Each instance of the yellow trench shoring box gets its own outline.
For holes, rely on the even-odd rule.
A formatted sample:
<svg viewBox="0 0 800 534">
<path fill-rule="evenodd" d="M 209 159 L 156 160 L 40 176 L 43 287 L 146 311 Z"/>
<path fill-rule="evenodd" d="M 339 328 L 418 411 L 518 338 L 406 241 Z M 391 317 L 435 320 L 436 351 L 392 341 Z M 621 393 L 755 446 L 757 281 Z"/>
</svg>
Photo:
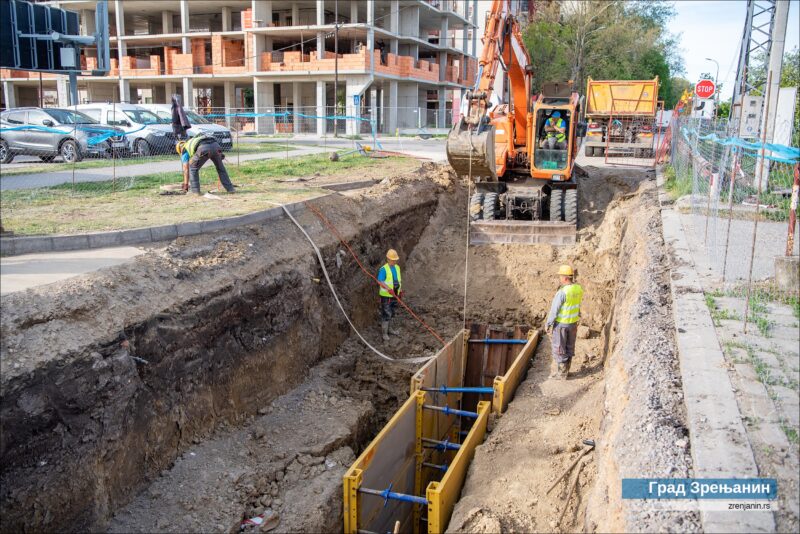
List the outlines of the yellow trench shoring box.
<svg viewBox="0 0 800 534">
<path fill-rule="evenodd" d="M 514 333 L 481 325 L 472 325 L 471 330 L 462 330 L 411 378 L 411 394 L 343 477 L 344 533 L 349 534 L 360 532 L 393 532 L 399 520 L 400 532 L 417 533 L 423 530 L 432 533 L 444 532 L 459 495 L 476 447 L 484 440 L 490 411 L 500 414 L 506 409 L 524 375 L 539 339 L 539 332 L 517 327 Z M 422 390 L 443 387 L 492 386 L 491 399 L 470 393 Z M 520 339 L 525 332 L 528 336 L 524 342 Z"/>
</svg>

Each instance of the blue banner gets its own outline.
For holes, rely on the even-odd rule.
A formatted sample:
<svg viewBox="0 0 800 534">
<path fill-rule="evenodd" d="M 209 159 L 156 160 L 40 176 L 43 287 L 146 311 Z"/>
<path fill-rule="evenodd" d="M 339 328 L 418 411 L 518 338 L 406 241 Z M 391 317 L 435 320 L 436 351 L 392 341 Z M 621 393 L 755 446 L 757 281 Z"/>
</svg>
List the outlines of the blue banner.
<svg viewBox="0 0 800 534">
<path fill-rule="evenodd" d="M 745 479 L 723 478 L 700 478 L 696 479 L 680 478 L 623 478 L 622 483 L 622 499 L 643 499 L 648 500 L 671 499 L 680 499 L 773 500 L 777 499 L 777 480 L 773 478 L 751 478 Z"/>
</svg>

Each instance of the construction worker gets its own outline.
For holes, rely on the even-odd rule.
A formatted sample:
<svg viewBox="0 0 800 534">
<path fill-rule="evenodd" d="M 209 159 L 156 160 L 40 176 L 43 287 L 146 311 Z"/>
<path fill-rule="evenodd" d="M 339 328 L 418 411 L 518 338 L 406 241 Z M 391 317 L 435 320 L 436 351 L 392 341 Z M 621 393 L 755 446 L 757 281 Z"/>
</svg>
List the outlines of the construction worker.
<svg viewBox="0 0 800 534">
<path fill-rule="evenodd" d="M 398 331 L 394 329 L 390 329 L 390 321 L 394 316 L 397 303 L 397 297 L 402 298 L 402 276 L 400 267 L 398 263 L 399 259 L 398 253 L 393 249 L 389 249 L 386 254 L 386 262 L 380 269 L 377 277 L 380 287 L 379 291 L 382 334 L 384 342 L 389 340 L 389 332 L 393 335 L 399 335 Z"/>
<path fill-rule="evenodd" d="M 571 364 L 571 360 L 574 356 L 578 322 L 580 317 L 580 307 L 583 295 L 583 290 L 581 286 L 574 282 L 574 269 L 568 265 L 561 265 L 558 271 L 560 286 L 552 302 L 546 325 L 546 329 L 551 335 L 553 357 L 557 364 L 557 372 L 551 377 L 566 379 Z"/>
<path fill-rule="evenodd" d="M 566 150 L 566 124 L 559 111 L 555 111 L 547 120 L 545 124 L 545 130 L 546 136 L 543 144 L 549 149 L 553 149 Z"/>
<path fill-rule="evenodd" d="M 228 193 L 234 193 L 234 187 L 231 181 L 223 163 L 224 156 L 220 146 L 214 137 L 203 134 L 198 134 L 186 141 L 179 141 L 176 145 L 176 150 L 181 157 L 183 172 L 183 190 L 197 194 L 201 194 L 199 176 L 200 169 L 210 158 L 215 165 L 220 182 Z"/>
</svg>

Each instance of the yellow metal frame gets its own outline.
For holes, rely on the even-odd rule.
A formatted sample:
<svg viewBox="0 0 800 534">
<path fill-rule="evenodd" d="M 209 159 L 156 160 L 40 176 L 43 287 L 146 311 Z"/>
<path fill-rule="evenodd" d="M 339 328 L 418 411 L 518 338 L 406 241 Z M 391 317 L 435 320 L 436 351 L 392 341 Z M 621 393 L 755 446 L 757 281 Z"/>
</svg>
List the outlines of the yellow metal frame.
<svg viewBox="0 0 800 534">
<path fill-rule="evenodd" d="M 428 534 L 438 534 L 444 531 L 448 523 L 466 477 L 467 469 L 474 455 L 475 448 L 482 443 L 486 432 L 490 406 L 489 401 L 480 401 L 477 407 L 478 417 L 461 445 L 443 478 L 438 482 L 430 482 L 426 491 L 426 497 L 429 502 L 428 507 Z"/>
<path fill-rule="evenodd" d="M 507 408 L 528 366 L 528 364 L 538 344 L 540 334 L 539 330 L 533 330 L 528 332 L 528 341 L 520 352 L 504 375 L 495 378 L 493 384 L 494 392 L 492 402 L 492 410 L 498 415 L 503 413 Z"/>
<path fill-rule="evenodd" d="M 412 396 L 416 399 L 415 449 L 415 453 L 416 467 L 415 472 L 414 495 L 420 495 L 422 488 L 422 465 L 424 458 L 422 439 L 423 419 L 423 406 L 426 399 L 426 395 L 424 391 L 415 391 Z M 413 534 L 419 534 L 419 529 L 421 514 L 421 505 L 413 504 Z"/>
<path fill-rule="evenodd" d="M 357 534 L 359 518 L 360 496 L 358 491 L 362 482 L 363 470 L 368 468 L 379 446 L 384 438 L 403 416 L 406 411 L 415 409 L 419 401 L 416 394 L 407 399 L 358 458 L 345 474 L 343 480 L 344 534 Z M 424 392 L 419 392 L 424 397 Z"/>
</svg>

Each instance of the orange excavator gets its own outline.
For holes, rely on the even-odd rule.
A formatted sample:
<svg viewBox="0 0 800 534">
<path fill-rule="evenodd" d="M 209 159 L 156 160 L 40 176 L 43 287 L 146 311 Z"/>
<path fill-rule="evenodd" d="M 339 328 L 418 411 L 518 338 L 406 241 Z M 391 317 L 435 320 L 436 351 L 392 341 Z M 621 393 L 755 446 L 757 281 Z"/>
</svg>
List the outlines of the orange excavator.
<svg viewBox="0 0 800 534">
<path fill-rule="evenodd" d="M 518 23 L 511 11 L 511 0 L 493 0 L 487 19 L 476 86 L 467 92 L 462 101 L 462 116 L 449 132 L 446 147 L 448 160 L 458 175 L 468 175 L 477 187 L 470 199 L 471 243 L 537 243 L 568 244 L 576 242 L 578 175 L 580 170 L 575 163 L 581 137 L 585 136 L 586 126 L 579 122 L 582 102 L 570 83 L 546 83 L 539 95 L 532 92 L 533 66 L 521 36 Z"/>
</svg>

